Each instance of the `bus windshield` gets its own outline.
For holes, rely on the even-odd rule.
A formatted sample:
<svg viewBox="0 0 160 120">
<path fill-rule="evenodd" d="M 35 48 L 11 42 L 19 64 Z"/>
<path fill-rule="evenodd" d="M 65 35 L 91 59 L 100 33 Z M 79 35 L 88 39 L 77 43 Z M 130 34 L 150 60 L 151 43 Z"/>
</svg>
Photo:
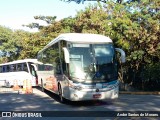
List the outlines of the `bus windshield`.
<svg viewBox="0 0 160 120">
<path fill-rule="evenodd" d="M 113 46 L 111 43 L 105 44 L 74 44 L 74 43 L 69 45 L 70 61 L 69 65 L 69 69 L 70 77 L 73 81 L 90 83 L 93 82 L 109 82 L 115 80 L 117 80 L 118 74 L 117 67 L 117 63 L 115 57 L 115 51 Z"/>
</svg>

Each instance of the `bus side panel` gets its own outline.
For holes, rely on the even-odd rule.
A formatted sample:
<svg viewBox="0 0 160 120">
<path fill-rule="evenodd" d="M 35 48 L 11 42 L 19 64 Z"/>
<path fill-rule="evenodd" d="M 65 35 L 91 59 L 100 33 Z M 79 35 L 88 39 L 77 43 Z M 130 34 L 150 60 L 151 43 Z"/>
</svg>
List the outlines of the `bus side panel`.
<svg viewBox="0 0 160 120">
<path fill-rule="evenodd" d="M 25 80 L 30 80 L 33 87 L 35 84 L 32 80 L 32 76 L 27 72 L 23 71 L 20 72 L 13 72 L 1 73 L 3 77 L 2 77 L 5 82 L 6 83 L 4 83 L 6 87 L 10 87 L 16 84 L 20 85 L 18 86 L 23 86 L 24 79 Z"/>
<path fill-rule="evenodd" d="M 60 83 L 61 83 L 62 90 L 63 94 L 63 97 L 70 100 L 70 92 L 69 85 L 69 81 L 68 76 L 67 78 L 64 74 L 63 77 L 64 78 L 62 78 Z"/>
<path fill-rule="evenodd" d="M 53 71 L 37 71 L 38 77 L 38 81 L 39 85 L 44 87 L 44 89 L 46 89 L 50 91 L 58 94 L 58 85 L 57 78 L 53 75 Z M 42 84 L 44 85 L 41 85 Z"/>
</svg>

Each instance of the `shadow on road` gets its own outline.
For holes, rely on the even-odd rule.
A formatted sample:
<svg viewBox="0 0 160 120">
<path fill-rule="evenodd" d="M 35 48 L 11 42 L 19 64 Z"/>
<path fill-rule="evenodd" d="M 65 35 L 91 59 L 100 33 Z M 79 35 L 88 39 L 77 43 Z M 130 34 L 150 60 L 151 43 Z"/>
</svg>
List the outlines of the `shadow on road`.
<svg viewBox="0 0 160 120">
<path fill-rule="evenodd" d="M 65 102 L 63 104 L 67 105 L 76 106 L 97 106 L 108 105 L 112 105 L 113 103 L 113 101 L 108 100 L 107 102 L 105 101 L 99 100 L 95 100 L 81 101 L 72 101 L 65 99 Z M 58 102 L 60 102 L 59 97 L 58 95 L 46 90 L 44 90 L 45 93 L 53 99 L 57 101 Z M 38 87 L 36 89 L 41 91 L 41 89 L 42 88 Z"/>
<path fill-rule="evenodd" d="M 14 92 L 11 88 L 4 89 L 0 89 L 0 110 L 13 110 L 17 111 L 21 110 L 25 111 L 26 110 L 37 111 L 35 110 L 42 111 L 50 111 L 77 110 L 91 110 L 91 111 L 96 110 L 100 110 L 109 111 L 107 110 L 116 111 L 125 111 L 123 110 L 132 111 L 159 111 L 160 101 L 159 103 L 160 97 L 159 95 L 132 95 L 120 94 L 118 99 L 113 101 L 109 100 L 103 101 L 85 101 L 75 102 L 67 100 L 66 101 L 66 102 L 62 104 L 59 100 L 59 96 L 53 93 L 48 91 L 42 92 L 40 87 L 37 88 L 34 88 L 34 92 L 35 93 L 26 95 L 27 94 L 18 94 L 18 92 Z"/>
</svg>

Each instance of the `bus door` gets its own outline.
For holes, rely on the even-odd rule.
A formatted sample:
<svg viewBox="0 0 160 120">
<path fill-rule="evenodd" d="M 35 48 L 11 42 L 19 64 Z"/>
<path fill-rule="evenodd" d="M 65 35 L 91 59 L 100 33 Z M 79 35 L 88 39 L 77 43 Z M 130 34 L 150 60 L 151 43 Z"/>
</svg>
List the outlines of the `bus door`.
<svg viewBox="0 0 160 120">
<path fill-rule="evenodd" d="M 38 84 L 38 78 L 37 71 L 36 73 L 37 68 L 35 64 L 29 64 L 30 73 L 32 76 L 32 86 L 37 86 Z"/>
</svg>

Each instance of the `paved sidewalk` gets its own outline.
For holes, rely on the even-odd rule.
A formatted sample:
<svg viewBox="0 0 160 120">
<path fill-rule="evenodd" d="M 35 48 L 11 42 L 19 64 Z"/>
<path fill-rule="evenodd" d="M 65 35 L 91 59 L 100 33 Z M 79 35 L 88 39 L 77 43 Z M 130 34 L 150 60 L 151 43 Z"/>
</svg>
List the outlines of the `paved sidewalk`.
<svg viewBox="0 0 160 120">
<path fill-rule="evenodd" d="M 158 91 L 153 92 L 139 91 L 135 92 L 129 91 L 121 91 L 118 93 L 123 94 L 129 94 L 142 95 L 160 95 L 160 92 Z"/>
<path fill-rule="evenodd" d="M 19 92 L 12 89 L 14 88 L 9 88 L 0 86 L 0 93 L 17 93 Z"/>
</svg>

